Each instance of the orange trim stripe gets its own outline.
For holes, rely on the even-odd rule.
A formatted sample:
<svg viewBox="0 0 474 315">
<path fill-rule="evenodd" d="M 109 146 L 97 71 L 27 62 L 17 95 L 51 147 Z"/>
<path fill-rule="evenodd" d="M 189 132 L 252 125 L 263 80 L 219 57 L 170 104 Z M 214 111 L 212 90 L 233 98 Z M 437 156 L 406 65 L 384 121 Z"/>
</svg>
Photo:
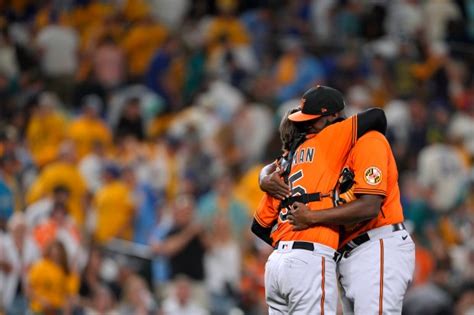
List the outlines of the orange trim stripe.
<svg viewBox="0 0 474 315">
<path fill-rule="evenodd" d="M 354 193 L 369 194 L 374 194 L 386 196 L 387 194 L 387 192 L 383 190 L 375 189 L 369 189 L 361 188 L 357 189 L 358 188 L 354 189 Z"/>
<path fill-rule="evenodd" d="M 255 213 L 254 217 L 257 222 L 263 227 L 267 227 L 265 228 L 271 227 L 271 226 L 263 222 L 263 220 L 256 214 Z"/>
<path fill-rule="evenodd" d="M 357 116 L 355 116 L 352 121 L 352 145 L 354 145 L 356 143 L 357 139 Z"/>
<path fill-rule="evenodd" d="M 322 266 L 322 273 L 321 288 L 322 292 L 321 301 L 321 315 L 324 315 L 324 311 L 325 295 L 325 257 L 322 257 L 321 268 Z"/>
<path fill-rule="evenodd" d="M 383 313 L 383 290 L 384 270 L 384 246 L 383 239 L 381 239 L 379 240 L 380 244 L 380 282 L 379 301 L 379 315 L 382 315 Z"/>
</svg>

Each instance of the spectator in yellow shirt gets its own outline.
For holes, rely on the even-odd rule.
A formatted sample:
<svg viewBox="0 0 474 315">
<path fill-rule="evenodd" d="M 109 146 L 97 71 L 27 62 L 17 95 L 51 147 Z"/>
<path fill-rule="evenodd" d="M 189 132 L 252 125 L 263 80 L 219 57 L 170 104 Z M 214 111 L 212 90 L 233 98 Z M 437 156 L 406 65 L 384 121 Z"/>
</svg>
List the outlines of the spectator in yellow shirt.
<svg viewBox="0 0 474 315">
<path fill-rule="evenodd" d="M 245 45 L 249 43 L 249 37 L 246 28 L 238 18 L 234 15 L 237 5 L 237 1 L 233 0 L 218 0 L 217 4 L 220 14 L 214 18 L 210 23 L 207 30 L 206 39 L 208 46 L 211 51 L 218 46 L 220 40 L 224 37 L 233 45 Z"/>
<path fill-rule="evenodd" d="M 113 238 L 120 238 L 130 240 L 132 236 L 132 231 L 134 211 L 134 203 L 132 197 L 132 193 L 130 189 L 121 179 L 121 172 L 117 165 L 108 165 L 104 171 L 104 185 L 96 194 L 93 203 L 96 215 L 96 220 L 94 236 L 95 240 L 100 243 L 105 243 Z"/>
<path fill-rule="evenodd" d="M 57 109 L 59 102 L 57 96 L 49 92 L 45 92 L 40 95 L 38 102 L 38 106 L 34 111 L 31 117 L 26 130 L 27 145 L 36 164 L 41 167 L 52 161 L 56 158 L 58 149 L 60 144 L 65 138 L 66 125 L 66 121 L 62 114 Z"/>
<path fill-rule="evenodd" d="M 70 214 L 79 226 L 83 223 L 84 218 L 83 201 L 86 195 L 86 185 L 80 173 L 75 164 L 76 160 L 76 155 L 74 146 L 71 142 L 66 142 L 61 146 L 59 159 L 43 168 L 39 175 L 28 190 L 26 200 L 28 205 L 48 195 L 58 186 L 65 186 L 70 192 L 70 197 L 68 207 Z"/>
<path fill-rule="evenodd" d="M 129 62 L 128 67 L 130 75 L 136 78 L 142 76 L 145 72 L 155 52 L 161 45 L 164 41 L 167 35 L 167 30 L 161 25 L 153 21 L 152 17 L 147 16 L 136 23 L 125 36 L 122 45 Z"/>
<path fill-rule="evenodd" d="M 36 262 L 31 268 L 27 277 L 27 292 L 30 302 L 30 310 L 35 314 L 54 314 L 61 313 L 71 307 L 70 299 L 77 293 L 79 283 L 77 274 L 71 272 L 68 262 L 66 252 L 62 243 L 58 241 L 53 241 L 47 248 L 42 259 Z"/>
<path fill-rule="evenodd" d="M 112 136 L 108 127 L 99 116 L 99 114 L 103 105 L 101 99 L 96 95 L 88 95 L 83 98 L 82 105 L 82 115 L 76 119 L 70 124 L 68 132 L 68 138 L 72 140 L 76 147 L 78 158 L 80 159 L 92 151 L 94 143 L 100 142 L 106 148 L 111 144 Z"/>
<path fill-rule="evenodd" d="M 124 18 L 128 21 L 133 22 L 145 17 L 149 14 L 150 10 L 150 8 L 146 0 L 126 0 L 122 10 L 123 12 Z"/>
<path fill-rule="evenodd" d="M 262 164 L 257 164 L 245 172 L 236 185 L 234 191 L 237 200 L 246 206 L 247 210 L 250 211 L 249 215 L 253 215 L 253 213 L 258 207 L 260 201 L 263 195 L 263 192 L 257 188 L 258 184 L 258 180 L 260 171 L 263 166 Z"/>
<path fill-rule="evenodd" d="M 99 24 L 103 22 L 106 18 L 114 13 L 115 8 L 111 4 L 100 1 L 89 1 L 89 4 L 85 6 L 77 6 L 72 9 L 69 13 L 67 17 L 69 23 L 82 32 L 86 29 L 93 24 Z"/>
</svg>

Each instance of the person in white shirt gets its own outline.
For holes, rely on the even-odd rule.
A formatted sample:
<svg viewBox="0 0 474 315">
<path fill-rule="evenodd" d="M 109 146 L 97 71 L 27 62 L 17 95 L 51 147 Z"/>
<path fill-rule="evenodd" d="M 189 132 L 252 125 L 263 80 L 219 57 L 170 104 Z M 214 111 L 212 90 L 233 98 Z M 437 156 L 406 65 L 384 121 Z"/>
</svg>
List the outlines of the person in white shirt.
<svg viewBox="0 0 474 315">
<path fill-rule="evenodd" d="M 210 294 L 210 302 L 211 312 L 217 314 L 228 314 L 231 309 L 235 307 L 237 303 L 235 294 L 238 290 L 241 273 L 241 254 L 238 242 L 232 236 L 230 224 L 229 220 L 223 216 L 219 216 L 214 221 L 211 233 L 213 241 L 210 243 L 210 247 L 205 256 L 204 262 L 206 279 L 205 280 L 207 288 Z"/>
<path fill-rule="evenodd" d="M 78 64 L 78 57 L 77 53 L 78 47 L 78 36 L 75 30 L 69 27 L 59 24 L 57 20 L 54 17 L 51 24 L 41 29 L 37 35 L 36 42 L 41 54 L 41 68 L 44 74 L 48 77 L 56 77 L 66 75 L 73 75 L 77 68 Z"/>
<path fill-rule="evenodd" d="M 462 200 L 463 194 L 468 186 L 467 183 L 469 179 L 468 174 L 468 170 L 460 155 L 453 146 L 441 143 L 434 143 L 422 149 L 419 154 L 418 159 L 418 180 L 421 185 L 426 191 L 429 197 L 430 206 L 439 213 L 445 213 L 451 210 Z"/>
<path fill-rule="evenodd" d="M 34 229 L 38 225 L 42 223 L 47 220 L 50 216 L 53 209 L 53 205 L 57 202 L 62 203 L 67 203 L 70 195 L 69 189 L 64 186 L 58 186 L 54 188 L 51 196 L 47 196 L 28 206 L 25 210 L 25 221 L 27 225 L 30 229 Z"/>
<path fill-rule="evenodd" d="M 92 151 L 81 159 L 78 165 L 79 172 L 80 172 L 86 183 L 88 190 L 93 193 L 99 190 L 103 185 L 103 180 L 102 176 L 103 170 L 106 164 L 106 149 L 103 143 L 98 141 L 93 144 Z"/>
<path fill-rule="evenodd" d="M 164 315 L 207 315 L 210 313 L 208 311 L 201 307 L 198 303 L 194 301 L 191 292 L 192 292 L 190 280 L 186 276 L 182 275 L 176 277 L 174 291 L 169 297 L 164 300 L 163 305 L 163 311 Z"/>
<path fill-rule="evenodd" d="M 51 24 L 41 29 L 37 35 L 36 40 L 36 44 L 40 53 L 40 64 L 42 72 L 47 80 L 47 89 L 56 92 L 60 97 L 63 102 L 67 104 L 71 102 L 74 80 L 74 75 L 78 67 L 78 55 L 79 37 L 77 33 L 73 28 L 59 24 L 56 17 L 51 18 Z"/>
<path fill-rule="evenodd" d="M 0 305 L 3 305 L 7 311 L 7 314 L 25 314 L 27 305 L 25 297 L 24 284 L 26 280 L 26 276 L 30 267 L 40 256 L 39 250 L 35 242 L 28 232 L 24 216 L 20 213 L 15 213 L 10 219 L 8 223 L 8 232 L 0 240 Z"/>
</svg>

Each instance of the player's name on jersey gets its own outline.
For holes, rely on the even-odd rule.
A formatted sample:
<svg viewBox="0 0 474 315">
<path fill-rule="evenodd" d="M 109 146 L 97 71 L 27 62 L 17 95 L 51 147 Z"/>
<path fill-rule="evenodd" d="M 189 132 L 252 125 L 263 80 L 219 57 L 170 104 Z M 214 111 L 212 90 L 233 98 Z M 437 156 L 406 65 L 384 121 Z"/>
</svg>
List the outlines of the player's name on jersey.
<svg viewBox="0 0 474 315">
<path fill-rule="evenodd" d="M 303 163 L 309 163 L 313 162 L 315 149 L 312 147 L 307 147 L 309 148 L 304 148 L 298 149 L 293 157 L 293 165 L 295 165 Z"/>
</svg>

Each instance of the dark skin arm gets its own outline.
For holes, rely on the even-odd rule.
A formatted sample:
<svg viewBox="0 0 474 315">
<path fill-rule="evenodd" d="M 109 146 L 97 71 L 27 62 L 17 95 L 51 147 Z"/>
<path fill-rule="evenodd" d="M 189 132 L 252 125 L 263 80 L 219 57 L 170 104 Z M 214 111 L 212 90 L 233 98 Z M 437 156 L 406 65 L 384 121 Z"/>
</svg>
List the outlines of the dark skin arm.
<svg viewBox="0 0 474 315">
<path fill-rule="evenodd" d="M 280 170 L 276 162 L 274 162 L 263 167 L 260 173 L 259 178 L 259 185 L 261 190 L 269 194 L 273 197 L 282 200 L 290 196 L 290 189 L 288 185 L 284 181 L 281 175 L 284 170 Z"/>
<path fill-rule="evenodd" d="M 384 196 L 378 195 L 359 195 L 359 198 L 351 202 L 338 207 L 319 211 L 312 211 L 307 205 L 297 202 L 290 206 L 290 211 L 287 218 L 290 223 L 294 226 L 292 230 L 303 230 L 318 224 L 335 224 L 342 225 L 358 223 L 367 220 L 371 219 L 376 217 L 380 211 Z"/>
</svg>

